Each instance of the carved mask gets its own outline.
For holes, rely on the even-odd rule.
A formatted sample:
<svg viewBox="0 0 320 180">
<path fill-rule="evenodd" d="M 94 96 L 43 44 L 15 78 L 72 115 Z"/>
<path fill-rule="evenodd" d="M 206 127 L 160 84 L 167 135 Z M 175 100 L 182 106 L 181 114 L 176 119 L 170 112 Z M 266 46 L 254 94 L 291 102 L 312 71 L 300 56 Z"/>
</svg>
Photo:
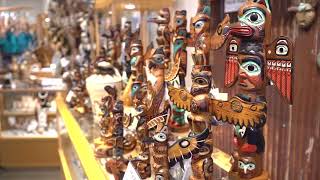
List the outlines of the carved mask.
<svg viewBox="0 0 320 180">
<path fill-rule="evenodd" d="M 315 7 L 308 3 L 300 3 L 299 6 L 292 6 L 288 8 L 288 11 L 291 12 L 295 12 L 296 14 L 295 16 L 298 24 L 300 28 L 307 29 L 312 25 L 315 19 L 316 15 Z"/>
</svg>

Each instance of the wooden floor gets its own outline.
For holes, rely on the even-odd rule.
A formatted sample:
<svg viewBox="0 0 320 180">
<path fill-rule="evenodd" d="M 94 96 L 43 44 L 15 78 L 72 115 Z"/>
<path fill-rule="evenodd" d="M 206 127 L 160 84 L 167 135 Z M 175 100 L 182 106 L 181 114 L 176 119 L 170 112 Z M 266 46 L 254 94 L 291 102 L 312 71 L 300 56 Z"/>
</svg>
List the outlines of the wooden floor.
<svg viewBox="0 0 320 180">
<path fill-rule="evenodd" d="M 38 168 L 36 169 L 0 169 L 0 180 L 62 180 L 60 168 Z"/>
</svg>

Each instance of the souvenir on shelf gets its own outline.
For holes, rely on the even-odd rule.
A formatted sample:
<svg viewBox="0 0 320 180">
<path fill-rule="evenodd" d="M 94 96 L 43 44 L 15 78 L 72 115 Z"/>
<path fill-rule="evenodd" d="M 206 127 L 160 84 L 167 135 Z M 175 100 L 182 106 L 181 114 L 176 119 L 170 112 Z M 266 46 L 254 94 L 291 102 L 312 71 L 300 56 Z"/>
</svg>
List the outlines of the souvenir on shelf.
<svg viewBox="0 0 320 180">
<path fill-rule="evenodd" d="M 147 125 L 148 130 L 151 143 L 149 147 L 149 150 L 152 155 L 150 159 L 153 163 L 151 165 L 152 172 L 153 172 L 156 179 L 169 179 L 168 147 L 168 137 L 169 139 L 168 129 L 167 125 L 170 114 L 170 107 L 169 102 L 165 95 L 166 87 L 164 78 L 165 66 L 165 60 L 166 56 L 163 47 L 159 47 L 151 51 L 150 56 L 146 60 L 146 65 L 150 75 L 147 87 L 147 93 L 149 97 L 149 103 L 144 111 L 146 117 Z"/>
<path fill-rule="evenodd" d="M 187 17 L 187 12 L 184 10 L 180 11 L 176 11 L 174 18 L 174 31 L 172 41 L 173 39 L 173 58 L 172 65 L 167 68 L 170 72 L 166 73 L 165 80 L 168 82 L 173 82 L 174 85 L 185 89 L 185 80 L 187 68 L 187 53 L 186 49 L 188 41 L 187 22 L 186 15 Z M 185 121 L 185 110 L 181 109 L 174 105 L 172 107 L 172 116 L 169 121 L 169 126 L 171 131 L 180 132 L 184 132 L 189 130 L 189 126 Z M 176 81 L 177 77 L 179 79 Z M 177 82 L 179 83 L 174 83 Z"/>
<path fill-rule="evenodd" d="M 211 65 L 209 65 L 210 35 L 209 36 L 210 24 L 211 6 L 210 1 L 200 0 L 196 16 L 192 18 L 191 35 L 192 39 L 192 43 L 195 48 L 193 56 L 194 65 L 192 71 L 192 84 L 190 93 L 186 90 L 173 87 L 169 87 L 169 95 L 172 102 L 178 107 L 191 112 L 191 113 L 188 117 L 189 124 L 191 131 L 190 135 L 177 141 L 176 143 L 169 147 L 169 153 L 170 166 L 184 159 L 191 158 L 191 162 L 192 174 L 191 179 L 213 179 L 213 161 L 211 157 L 212 151 L 212 139 L 211 126 L 214 115 L 219 121 L 229 122 L 233 122 L 236 124 L 250 124 L 254 125 L 265 119 L 266 113 L 264 111 L 266 104 L 262 102 L 247 102 L 238 97 L 234 97 L 227 101 L 214 100 L 210 95 L 210 91 L 212 87 L 212 74 Z"/>
<path fill-rule="evenodd" d="M 278 37 L 275 41 L 271 42 L 271 10 L 269 1 L 265 0 L 249 0 L 238 10 L 238 23 L 230 24 L 228 15 L 219 25 L 215 34 L 211 40 L 214 49 L 219 49 L 226 41 L 225 86 L 230 87 L 236 84 L 241 88 L 240 92 L 237 96 L 238 99 L 247 104 L 255 104 L 253 103 L 265 104 L 263 110 L 266 114 L 266 99 L 265 97 L 266 85 L 270 82 L 276 86 L 282 96 L 290 103 L 292 102 L 292 90 L 293 46 L 290 40 L 285 37 Z M 265 143 L 262 129 L 266 122 L 266 117 L 261 117 L 253 121 L 229 121 L 234 127 L 234 140 L 235 150 L 233 154 L 233 166 L 229 176 L 230 179 L 268 179 L 268 173 L 263 170 L 263 155 L 265 148 Z M 239 110 L 243 111 L 242 106 L 237 106 Z M 250 109 L 255 108 L 258 106 L 251 106 Z"/>
</svg>

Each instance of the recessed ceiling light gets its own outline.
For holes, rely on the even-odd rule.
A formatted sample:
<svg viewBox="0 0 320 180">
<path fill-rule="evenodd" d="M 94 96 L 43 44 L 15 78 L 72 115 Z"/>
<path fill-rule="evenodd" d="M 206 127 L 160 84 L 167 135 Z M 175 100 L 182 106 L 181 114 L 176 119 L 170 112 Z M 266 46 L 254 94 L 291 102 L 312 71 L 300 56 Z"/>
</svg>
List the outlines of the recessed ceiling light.
<svg viewBox="0 0 320 180">
<path fill-rule="evenodd" d="M 125 6 L 125 9 L 130 10 L 132 10 L 136 8 L 134 4 L 130 3 L 126 4 L 125 4 L 124 8 Z"/>
</svg>

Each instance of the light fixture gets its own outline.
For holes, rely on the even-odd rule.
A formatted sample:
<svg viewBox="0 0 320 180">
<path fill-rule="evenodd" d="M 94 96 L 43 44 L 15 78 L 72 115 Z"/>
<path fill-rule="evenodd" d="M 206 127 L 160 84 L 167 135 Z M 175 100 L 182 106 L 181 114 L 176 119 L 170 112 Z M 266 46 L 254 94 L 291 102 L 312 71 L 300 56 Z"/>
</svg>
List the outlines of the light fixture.
<svg viewBox="0 0 320 180">
<path fill-rule="evenodd" d="M 112 15 L 112 11 L 109 11 L 108 14 L 111 15 Z"/>
<path fill-rule="evenodd" d="M 128 10 L 132 10 L 136 8 L 136 6 L 134 4 L 130 3 L 127 4 L 126 5 L 125 3 L 124 8 Z"/>
<path fill-rule="evenodd" d="M 50 22 L 50 18 L 46 17 L 48 18 L 45 18 L 45 22 L 48 23 Z"/>
</svg>

